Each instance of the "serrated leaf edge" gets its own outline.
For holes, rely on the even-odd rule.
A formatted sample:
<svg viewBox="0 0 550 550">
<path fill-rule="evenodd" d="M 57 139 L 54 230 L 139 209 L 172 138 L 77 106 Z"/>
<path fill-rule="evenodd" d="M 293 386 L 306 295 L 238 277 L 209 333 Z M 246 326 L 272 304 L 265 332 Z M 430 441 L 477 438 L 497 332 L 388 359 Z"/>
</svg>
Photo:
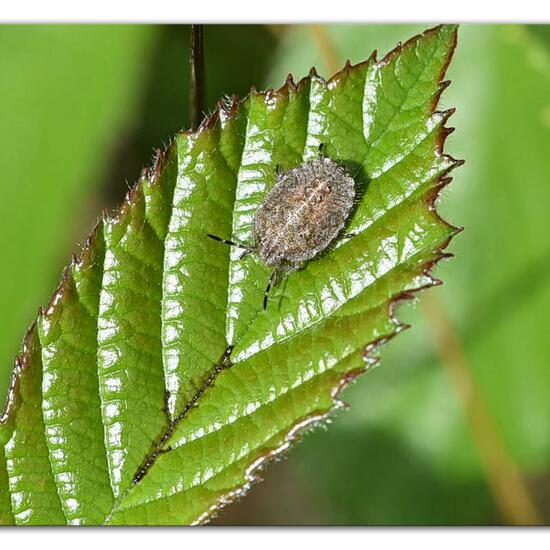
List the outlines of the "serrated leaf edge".
<svg viewBox="0 0 550 550">
<path fill-rule="evenodd" d="M 442 245 L 432 252 L 436 256 L 423 264 L 420 272 L 430 281 L 419 287 L 404 290 L 390 297 L 388 307 L 388 317 L 394 325 L 394 330 L 364 345 L 363 350 L 364 366 L 344 374 L 331 391 L 333 406 L 325 412 L 308 416 L 298 421 L 288 431 L 282 444 L 258 457 L 246 470 L 246 481 L 243 485 L 225 493 L 207 510 L 191 523 L 195 525 L 205 524 L 218 514 L 223 508 L 246 494 L 255 482 L 261 481 L 261 473 L 268 464 L 279 457 L 297 441 L 305 430 L 326 421 L 340 409 L 348 406 L 340 397 L 341 392 L 351 383 L 379 362 L 378 351 L 381 346 L 411 326 L 398 320 L 396 310 L 398 305 L 416 298 L 417 293 L 444 283 L 432 275 L 433 268 L 443 259 L 451 259 L 454 255 L 445 251 L 454 236 L 464 230 L 443 219 L 437 210 L 436 204 L 441 192 L 452 180 L 448 173 L 465 162 L 444 153 L 445 140 L 455 130 L 441 125 L 438 143 L 438 153 L 450 160 L 450 167 L 443 173 L 427 198 L 428 207 L 436 216 L 439 222 L 450 230 L 450 235 Z M 104 210 L 100 218 L 91 231 L 79 255 L 73 254 L 69 263 L 63 270 L 60 282 L 45 309 L 39 308 L 37 318 L 48 316 L 62 298 L 65 286 L 69 281 L 71 271 L 74 267 L 84 265 L 89 258 L 94 240 L 105 222 L 120 222 L 134 200 L 134 194 L 140 192 L 142 183 L 146 180 L 155 185 L 178 136 L 199 137 L 204 131 L 212 129 L 219 120 L 223 122 L 234 119 L 240 106 L 247 102 L 252 96 L 263 96 L 267 99 L 276 95 L 300 90 L 311 79 L 315 78 L 328 87 L 350 71 L 373 63 L 382 66 L 390 62 L 392 58 L 424 37 L 439 32 L 444 25 L 437 25 L 399 44 L 377 62 L 377 49 L 365 61 L 352 65 L 348 59 L 343 68 L 327 80 L 317 74 L 316 68 L 312 67 L 308 75 L 295 83 L 293 75 L 289 74 L 284 84 L 280 88 L 258 91 L 254 88 L 240 100 L 236 94 L 218 102 L 213 112 L 204 118 L 196 130 L 181 130 L 161 149 L 157 149 L 151 167 L 145 167 L 138 179 L 129 190 L 118 208 L 111 214 Z M 31 338 L 37 323 L 35 319 L 28 329 L 23 340 L 22 350 L 14 359 L 14 366 L 5 406 L 0 419 L 0 443 L 5 444 L 11 435 L 10 426 L 18 407 L 18 388 L 22 372 L 29 367 Z M 455 111 L 454 107 L 444 111 L 436 111 L 442 92 L 450 85 L 451 80 L 442 80 L 454 53 L 457 41 L 457 28 L 455 27 L 449 54 L 439 76 L 439 88 L 430 105 L 430 115 L 440 114 L 444 117 L 443 125 Z"/>
</svg>

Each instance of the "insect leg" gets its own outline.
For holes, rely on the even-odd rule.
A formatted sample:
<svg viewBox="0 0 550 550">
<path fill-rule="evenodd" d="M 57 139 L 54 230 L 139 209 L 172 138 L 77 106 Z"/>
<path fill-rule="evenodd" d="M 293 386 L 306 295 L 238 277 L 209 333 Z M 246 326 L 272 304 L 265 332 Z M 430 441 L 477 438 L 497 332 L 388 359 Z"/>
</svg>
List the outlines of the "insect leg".
<svg viewBox="0 0 550 550">
<path fill-rule="evenodd" d="M 278 275 L 278 271 L 276 268 L 272 273 L 268 282 L 266 289 L 264 293 L 263 305 L 263 309 L 266 310 L 267 306 L 268 299 L 269 293 L 272 287 L 275 283 L 276 279 Z"/>
<path fill-rule="evenodd" d="M 319 150 L 319 156 L 322 158 L 326 158 L 326 147 L 325 143 L 320 143 L 318 148 Z"/>
<path fill-rule="evenodd" d="M 248 252 L 246 253 L 250 253 L 254 250 L 250 246 L 243 243 L 240 243 L 232 240 L 224 239 L 218 236 L 208 233 L 207 232 L 207 236 L 212 239 L 231 246 L 235 246 L 239 248 L 243 249 Z"/>
</svg>

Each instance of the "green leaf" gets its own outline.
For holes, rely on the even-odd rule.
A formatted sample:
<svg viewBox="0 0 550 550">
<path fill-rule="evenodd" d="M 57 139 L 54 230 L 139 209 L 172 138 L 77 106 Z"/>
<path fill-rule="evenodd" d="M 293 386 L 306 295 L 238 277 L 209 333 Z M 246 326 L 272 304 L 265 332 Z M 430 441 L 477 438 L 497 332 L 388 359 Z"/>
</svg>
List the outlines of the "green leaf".
<svg viewBox="0 0 550 550">
<path fill-rule="evenodd" d="M 342 405 L 337 394 L 350 381 L 376 361 L 376 348 L 404 327 L 391 314 L 396 302 L 438 282 L 428 273 L 457 229 L 440 219 L 433 205 L 448 173 L 458 163 L 442 152 L 450 112 L 435 111 L 457 36 L 454 26 L 441 26 L 415 37 L 377 62 L 375 56 L 356 66 L 347 65 L 327 83 L 313 72 L 295 86 L 291 79 L 278 91 L 252 92 L 243 102 L 221 105 L 196 133 L 180 133 L 134 187 L 115 216 L 101 219 L 85 246 L 82 256 L 70 263 L 53 298 L 29 332 L 16 367 L 0 433 L 4 441 L 5 471 L 0 501 L 6 522 L 21 524 L 166 524 L 206 522 L 218 509 L 247 490 L 262 465 L 287 449 L 306 427 L 318 424 Z M 346 229 L 355 236 L 337 241 L 331 250 L 288 277 L 274 292 L 266 313 L 261 300 L 270 270 L 255 257 L 239 258 L 239 253 L 206 238 L 208 232 L 250 242 L 252 216 L 275 181 L 277 165 L 286 170 L 315 157 L 322 142 L 329 157 L 347 166 L 354 175 L 360 198 Z"/>
</svg>

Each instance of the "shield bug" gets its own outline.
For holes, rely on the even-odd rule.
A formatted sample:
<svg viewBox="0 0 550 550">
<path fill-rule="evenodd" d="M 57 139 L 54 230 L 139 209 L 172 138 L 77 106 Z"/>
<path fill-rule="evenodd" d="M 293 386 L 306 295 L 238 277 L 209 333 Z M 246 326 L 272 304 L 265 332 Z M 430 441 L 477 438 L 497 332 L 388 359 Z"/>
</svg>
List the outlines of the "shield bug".
<svg viewBox="0 0 550 550">
<path fill-rule="evenodd" d="M 265 264 L 273 269 L 264 294 L 263 306 L 266 310 L 269 292 L 280 273 L 299 270 L 305 262 L 318 256 L 339 234 L 347 221 L 353 206 L 355 194 L 355 182 L 347 170 L 327 157 L 322 155 L 314 160 L 308 161 L 285 172 L 278 172 L 275 184 L 266 196 L 256 213 L 253 222 L 253 244 L 249 245 L 232 240 L 223 239 L 215 235 L 208 234 L 209 238 L 244 249 L 242 257 L 255 252 Z"/>
</svg>

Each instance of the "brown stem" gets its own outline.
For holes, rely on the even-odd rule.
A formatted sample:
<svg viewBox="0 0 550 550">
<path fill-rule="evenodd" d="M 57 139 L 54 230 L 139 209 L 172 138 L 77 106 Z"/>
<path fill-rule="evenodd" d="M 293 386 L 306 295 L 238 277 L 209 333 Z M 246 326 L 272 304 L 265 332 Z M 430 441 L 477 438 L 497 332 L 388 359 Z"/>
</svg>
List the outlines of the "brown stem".
<svg viewBox="0 0 550 550">
<path fill-rule="evenodd" d="M 480 456 L 480 460 L 496 504 L 503 518 L 508 524 L 519 525 L 544 525 L 544 520 L 525 483 L 518 467 L 507 451 L 499 434 L 489 409 L 474 378 L 462 345 L 449 320 L 438 297 L 432 291 L 422 296 L 421 307 L 434 343 L 442 364 L 447 372 L 464 410 L 469 427 Z"/>
<path fill-rule="evenodd" d="M 338 53 L 334 44 L 324 25 L 316 24 L 311 24 L 309 27 L 315 41 L 319 50 L 324 64 L 330 74 L 335 74 L 340 68 L 340 61 Z"/>
<path fill-rule="evenodd" d="M 205 94 L 206 90 L 205 79 L 204 54 L 204 25 L 197 25 L 193 24 L 191 28 L 190 57 L 191 74 L 190 85 L 190 111 L 191 125 L 192 129 L 198 128 L 204 115 L 205 107 Z"/>
</svg>

